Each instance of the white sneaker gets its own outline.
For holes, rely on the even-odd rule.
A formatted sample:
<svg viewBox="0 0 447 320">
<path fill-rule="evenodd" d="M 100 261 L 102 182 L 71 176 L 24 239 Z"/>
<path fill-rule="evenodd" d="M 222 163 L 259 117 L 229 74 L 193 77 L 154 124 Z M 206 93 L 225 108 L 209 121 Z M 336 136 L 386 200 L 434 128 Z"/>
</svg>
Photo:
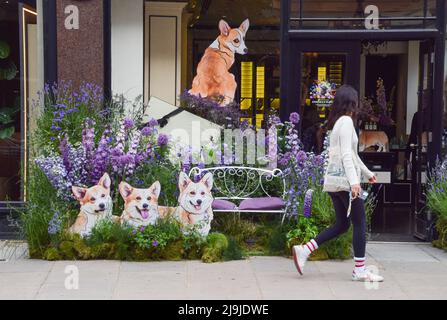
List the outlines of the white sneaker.
<svg viewBox="0 0 447 320">
<path fill-rule="evenodd" d="M 293 258 L 294 262 L 298 272 L 301 274 L 299 275 L 303 275 L 303 273 L 304 267 L 308 258 L 308 256 L 303 246 L 301 245 L 297 246 L 295 246 L 292 248 Z"/>
<path fill-rule="evenodd" d="M 384 277 L 377 274 L 372 273 L 370 270 L 366 269 L 365 270 L 365 271 L 361 273 L 356 273 L 354 269 L 352 275 L 352 279 L 353 281 L 370 282 L 382 282 L 384 281 Z"/>
</svg>

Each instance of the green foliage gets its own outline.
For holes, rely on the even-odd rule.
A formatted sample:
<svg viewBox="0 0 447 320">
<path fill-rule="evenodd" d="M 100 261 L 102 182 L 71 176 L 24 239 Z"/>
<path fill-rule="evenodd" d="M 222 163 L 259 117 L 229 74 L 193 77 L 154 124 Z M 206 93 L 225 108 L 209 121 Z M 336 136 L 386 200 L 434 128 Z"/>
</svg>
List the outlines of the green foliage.
<svg viewBox="0 0 447 320">
<path fill-rule="evenodd" d="M 176 165 L 169 161 L 165 161 L 158 164 L 151 163 L 140 166 L 135 173 L 134 180 L 128 181 L 131 184 L 135 185 L 139 183 L 145 186 L 149 186 L 156 181 L 159 181 L 162 186 L 162 189 L 159 198 L 159 206 L 177 206 L 178 191 L 177 187 L 178 183 L 178 178 L 180 170 L 179 166 Z"/>
<path fill-rule="evenodd" d="M 223 256 L 223 261 L 241 260 L 244 258 L 244 254 L 243 250 L 241 246 L 234 238 L 230 237 L 228 240 L 228 246 L 225 251 L 224 249 Z"/>
<path fill-rule="evenodd" d="M 275 224 L 272 228 L 270 233 L 268 237 L 268 253 L 271 255 L 283 255 L 288 248 L 288 240 L 287 235 L 291 228 L 291 225 L 288 224 L 280 225 Z"/>
<path fill-rule="evenodd" d="M 10 53 L 10 48 L 9 44 L 4 41 L 0 41 L 0 59 L 5 59 L 9 57 Z"/>
<path fill-rule="evenodd" d="M 27 239 L 30 250 L 42 254 L 46 247 L 51 242 L 51 237 L 48 232 L 49 223 L 53 216 L 56 209 L 65 213 L 70 212 L 71 207 L 69 203 L 59 200 L 55 195 L 53 188 L 43 173 L 31 164 L 29 169 L 28 180 L 28 200 L 24 208 L 20 213 L 21 217 L 21 227 L 23 236 Z"/>
<path fill-rule="evenodd" d="M 437 216 L 436 228 L 438 233 L 439 239 L 433 242 L 434 246 L 447 250 L 447 160 L 443 162 L 438 161 L 430 174 L 426 195 L 427 207 L 434 212 Z"/>
<path fill-rule="evenodd" d="M 317 236 L 319 232 L 319 229 L 315 223 L 315 221 L 313 218 L 309 218 L 299 217 L 295 228 L 288 232 L 287 237 L 287 241 L 290 246 L 306 243 Z"/>
<path fill-rule="evenodd" d="M 227 237 L 223 234 L 219 233 L 212 233 L 208 235 L 206 244 L 203 250 L 202 261 L 206 263 L 211 263 L 221 261 L 223 257 L 224 252 L 228 247 L 228 241 Z"/>
<path fill-rule="evenodd" d="M 0 111 L 0 139 L 4 139 L 11 138 L 15 131 L 14 123 L 15 121 L 14 117 L 18 112 L 20 109 L 16 107 L 14 108 L 1 108 Z"/>
<path fill-rule="evenodd" d="M 257 225 L 253 222 L 245 219 L 241 219 L 240 214 L 236 213 L 227 213 L 229 214 L 215 215 L 212 227 L 213 229 L 225 234 L 230 237 L 241 243 L 254 237 L 257 231 Z"/>
<path fill-rule="evenodd" d="M 132 230 L 133 236 L 132 241 L 134 241 L 140 248 L 145 249 L 155 248 L 158 249 L 163 249 L 171 242 L 173 242 L 182 238 L 182 232 L 179 223 L 171 219 L 160 219 L 155 225 L 151 225 L 137 229 Z"/>
</svg>

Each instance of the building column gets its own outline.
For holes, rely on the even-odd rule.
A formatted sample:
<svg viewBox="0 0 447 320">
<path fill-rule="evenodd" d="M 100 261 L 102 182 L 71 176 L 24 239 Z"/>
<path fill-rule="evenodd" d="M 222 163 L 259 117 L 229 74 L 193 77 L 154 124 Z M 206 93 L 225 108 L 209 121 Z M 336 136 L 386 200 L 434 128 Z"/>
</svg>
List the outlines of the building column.
<svg viewBox="0 0 447 320">
<path fill-rule="evenodd" d="M 182 44 L 185 39 L 182 39 L 182 26 L 183 12 L 187 2 L 153 2 L 151 1 L 146 3 L 145 14 L 145 99 L 147 102 L 152 95 L 173 105 L 179 105 L 179 97 L 181 93 L 182 73 Z"/>
<path fill-rule="evenodd" d="M 109 0 L 94 0 L 86 1 L 64 0 L 57 0 L 56 5 L 56 38 L 55 42 L 57 50 L 57 81 L 71 81 L 76 89 L 84 81 L 103 87 L 108 88 L 109 84 L 108 73 L 110 70 L 108 59 L 110 48 L 108 41 L 107 34 L 109 31 L 108 23 L 110 23 L 109 10 Z"/>
</svg>

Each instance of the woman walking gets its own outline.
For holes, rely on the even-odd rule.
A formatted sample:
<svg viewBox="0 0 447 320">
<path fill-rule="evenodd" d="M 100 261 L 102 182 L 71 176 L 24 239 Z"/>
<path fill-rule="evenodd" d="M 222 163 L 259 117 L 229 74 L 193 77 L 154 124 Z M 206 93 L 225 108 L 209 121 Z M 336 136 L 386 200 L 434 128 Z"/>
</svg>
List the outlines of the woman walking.
<svg viewBox="0 0 447 320">
<path fill-rule="evenodd" d="M 332 106 L 328 121 L 328 129 L 330 130 L 329 153 L 328 165 L 325 176 L 323 190 L 329 193 L 335 209 L 336 217 L 335 224 L 321 233 L 314 239 L 304 245 L 293 247 L 293 258 L 298 272 L 302 275 L 305 264 L 310 254 L 324 243 L 348 231 L 352 221 L 353 226 L 353 244 L 355 265 L 352 275 L 352 281 L 367 281 L 380 282 L 384 280 L 381 276 L 374 274 L 365 268 L 366 234 L 366 217 L 364 205 L 364 201 L 361 197 L 362 190 L 360 184 L 362 174 L 366 176 L 371 184 L 376 183 L 376 177 L 363 163 L 358 155 L 358 139 L 354 125 L 354 121 L 359 105 L 358 94 L 354 88 L 344 84 L 338 90 Z"/>
</svg>

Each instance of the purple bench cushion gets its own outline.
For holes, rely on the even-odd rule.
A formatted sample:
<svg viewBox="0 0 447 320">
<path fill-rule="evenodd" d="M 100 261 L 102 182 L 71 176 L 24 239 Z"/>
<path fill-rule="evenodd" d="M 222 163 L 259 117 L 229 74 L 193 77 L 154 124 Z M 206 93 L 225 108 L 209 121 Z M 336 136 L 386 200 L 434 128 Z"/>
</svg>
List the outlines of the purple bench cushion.
<svg viewBox="0 0 447 320">
<path fill-rule="evenodd" d="M 212 208 L 216 210 L 234 210 L 237 208 L 236 204 L 233 203 L 229 201 L 220 199 L 215 199 L 212 204 Z"/>
<path fill-rule="evenodd" d="M 285 206 L 284 202 L 281 198 L 275 197 L 266 197 L 262 198 L 255 198 L 243 200 L 240 204 L 239 209 L 242 210 L 280 210 L 284 208 Z"/>
</svg>

